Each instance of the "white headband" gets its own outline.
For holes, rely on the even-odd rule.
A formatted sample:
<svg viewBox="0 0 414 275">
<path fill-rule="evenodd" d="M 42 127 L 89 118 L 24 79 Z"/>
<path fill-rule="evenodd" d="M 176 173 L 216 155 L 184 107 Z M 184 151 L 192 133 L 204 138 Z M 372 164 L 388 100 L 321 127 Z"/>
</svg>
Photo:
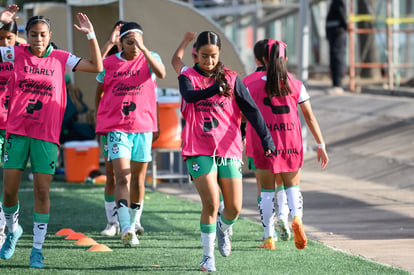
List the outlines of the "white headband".
<svg viewBox="0 0 414 275">
<path fill-rule="evenodd" d="M 141 34 L 143 34 L 143 31 L 139 29 L 132 29 L 128 30 L 124 32 L 121 34 L 120 33 L 120 38 L 121 38 L 126 35 L 130 32 L 135 32 Z"/>
</svg>

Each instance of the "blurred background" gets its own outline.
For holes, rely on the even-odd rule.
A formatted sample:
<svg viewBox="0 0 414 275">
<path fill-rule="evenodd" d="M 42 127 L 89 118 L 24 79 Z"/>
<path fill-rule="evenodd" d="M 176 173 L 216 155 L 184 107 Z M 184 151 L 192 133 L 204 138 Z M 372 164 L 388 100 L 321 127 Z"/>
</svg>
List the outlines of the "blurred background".
<svg viewBox="0 0 414 275">
<path fill-rule="evenodd" d="M 174 91 L 178 85 L 176 75 L 170 64 L 171 56 L 187 31 L 200 32 L 206 30 L 214 30 L 222 36 L 223 44 L 222 58 L 225 64 L 238 72 L 243 76 L 254 71 L 253 46 L 258 39 L 273 38 L 284 41 L 287 45 L 288 62 L 290 70 L 305 82 L 309 80 L 324 81 L 329 82 L 329 47 L 325 31 L 326 17 L 331 0 L 189 0 L 185 1 L 161 0 L 85 0 L 49 1 L 1 0 L 0 6 L 16 3 L 20 6 L 19 18 L 20 35 L 27 36 L 23 33 L 26 20 L 33 15 L 43 15 L 50 18 L 52 23 L 53 41 L 61 48 L 72 52 L 81 57 L 88 57 L 88 50 L 85 37 L 72 27 L 76 20 L 76 12 L 85 12 L 93 23 L 101 47 L 108 38 L 114 24 L 118 20 L 136 21 L 142 25 L 144 30 L 144 42 L 149 49 L 159 53 L 167 69 L 167 78 L 158 82 L 160 90 Z M 414 41 L 414 4 L 412 0 L 345 0 L 348 18 L 348 32 L 346 46 L 346 70 L 344 78 L 344 88 L 350 91 L 358 91 L 364 84 L 378 85 L 382 88 L 393 88 L 403 86 L 414 86 L 414 54 L 411 48 Z M 95 76 L 91 74 L 71 73 L 72 81 L 83 90 L 85 102 L 92 108 L 96 84 Z M 190 46 L 185 60 L 187 64 L 191 64 L 191 51 Z"/>
</svg>

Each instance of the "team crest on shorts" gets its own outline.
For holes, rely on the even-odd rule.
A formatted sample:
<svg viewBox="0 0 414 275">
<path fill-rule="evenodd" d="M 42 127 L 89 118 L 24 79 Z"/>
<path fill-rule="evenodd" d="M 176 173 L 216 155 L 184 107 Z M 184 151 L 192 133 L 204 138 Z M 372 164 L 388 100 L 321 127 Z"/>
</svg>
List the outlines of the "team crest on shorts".
<svg viewBox="0 0 414 275">
<path fill-rule="evenodd" d="M 108 152 L 108 145 L 106 142 L 104 145 L 104 151 L 107 152 Z"/>
<path fill-rule="evenodd" d="M 4 157 L 3 161 L 6 162 L 8 161 L 8 156 L 7 152 L 4 153 Z"/>
<path fill-rule="evenodd" d="M 193 171 L 197 172 L 201 169 L 200 168 L 199 164 L 195 161 L 193 161 L 192 166 Z"/>
<path fill-rule="evenodd" d="M 118 148 L 117 144 L 114 144 L 112 148 L 112 152 L 113 154 L 117 154 L 119 151 L 119 146 Z"/>
</svg>

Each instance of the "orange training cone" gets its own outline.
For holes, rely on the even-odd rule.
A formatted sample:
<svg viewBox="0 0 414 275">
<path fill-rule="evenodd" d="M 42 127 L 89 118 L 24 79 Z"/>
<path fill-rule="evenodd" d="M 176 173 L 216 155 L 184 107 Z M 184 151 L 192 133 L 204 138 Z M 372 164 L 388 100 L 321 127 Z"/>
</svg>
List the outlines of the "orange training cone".
<svg viewBox="0 0 414 275">
<path fill-rule="evenodd" d="M 75 233 L 72 229 L 66 228 L 64 228 L 60 230 L 55 234 L 58 235 L 67 236 L 71 234 Z"/>
<path fill-rule="evenodd" d="M 70 240 L 78 240 L 82 238 L 86 238 L 86 236 L 82 233 L 75 233 L 77 232 L 73 233 L 66 237 L 65 239 Z"/>
<path fill-rule="evenodd" d="M 97 244 L 88 249 L 88 251 L 99 252 L 108 252 L 113 251 L 110 248 L 103 244 Z"/>
<path fill-rule="evenodd" d="M 105 175 L 101 175 L 94 178 L 94 183 L 97 184 L 105 184 L 107 179 L 107 176 Z"/>
<path fill-rule="evenodd" d="M 98 244 L 94 239 L 87 237 L 85 238 L 81 238 L 73 244 L 76 244 L 74 245 L 88 246 L 92 246 Z"/>
</svg>

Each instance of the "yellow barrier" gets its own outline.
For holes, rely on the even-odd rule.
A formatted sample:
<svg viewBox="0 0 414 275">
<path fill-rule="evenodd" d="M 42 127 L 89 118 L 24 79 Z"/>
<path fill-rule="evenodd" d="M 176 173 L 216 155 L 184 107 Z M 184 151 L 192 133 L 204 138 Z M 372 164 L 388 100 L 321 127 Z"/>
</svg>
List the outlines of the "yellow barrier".
<svg viewBox="0 0 414 275">
<path fill-rule="evenodd" d="M 353 15 L 348 17 L 350 23 L 351 22 L 373 22 L 371 21 L 383 22 L 387 24 L 407 24 L 414 23 L 414 17 L 396 18 L 389 17 L 391 18 L 387 18 L 384 16 L 376 16 L 368 14 L 362 14 L 360 15 Z"/>
</svg>

